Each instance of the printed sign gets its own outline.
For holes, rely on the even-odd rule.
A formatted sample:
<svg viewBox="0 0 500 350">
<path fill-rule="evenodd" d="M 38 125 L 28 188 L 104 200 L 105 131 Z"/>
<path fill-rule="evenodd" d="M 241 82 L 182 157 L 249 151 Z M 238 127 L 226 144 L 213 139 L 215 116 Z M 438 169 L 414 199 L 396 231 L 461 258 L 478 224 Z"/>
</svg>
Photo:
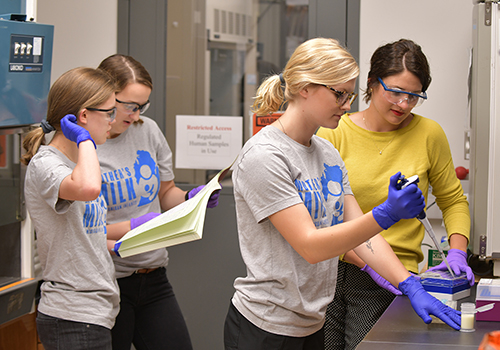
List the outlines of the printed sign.
<svg viewBox="0 0 500 350">
<path fill-rule="evenodd" d="M 176 168 L 193 169 L 218 170 L 225 168 L 227 164 L 231 164 L 237 156 L 242 146 L 242 134 L 243 117 L 239 116 L 198 116 L 176 115 L 176 155 L 175 164 Z"/>
<path fill-rule="evenodd" d="M 263 116 L 257 116 L 253 113 L 252 120 L 252 136 L 256 134 L 258 132 L 264 127 L 271 124 L 279 118 L 283 113 L 281 112 L 277 112 L 269 115 Z"/>
</svg>

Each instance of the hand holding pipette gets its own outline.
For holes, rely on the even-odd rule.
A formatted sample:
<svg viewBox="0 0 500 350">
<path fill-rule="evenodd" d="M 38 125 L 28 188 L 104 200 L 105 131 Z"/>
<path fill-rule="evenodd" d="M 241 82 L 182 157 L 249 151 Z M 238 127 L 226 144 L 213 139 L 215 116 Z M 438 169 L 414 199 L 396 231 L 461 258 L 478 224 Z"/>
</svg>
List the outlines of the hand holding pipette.
<svg viewBox="0 0 500 350">
<path fill-rule="evenodd" d="M 425 203 L 423 195 L 420 189 L 416 186 L 413 188 L 403 189 L 400 184 L 402 179 L 404 179 L 400 172 L 390 177 L 390 182 L 387 200 L 372 209 L 372 213 L 374 218 L 383 229 L 387 229 L 402 219 L 414 218 L 425 207 Z"/>
<path fill-rule="evenodd" d="M 422 210 L 420 214 L 416 217 L 423 225 L 426 231 L 432 240 L 436 248 L 439 252 L 444 264 L 445 264 L 450 273 L 452 277 L 455 277 L 455 274 L 451 268 L 441 246 L 440 245 L 435 235 L 431 225 L 427 218 L 424 210 Z M 418 174 L 406 179 L 403 174 L 401 180 L 400 178 L 399 186 L 403 189 L 409 185 L 413 183 L 418 183 L 419 179 Z"/>
</svg>

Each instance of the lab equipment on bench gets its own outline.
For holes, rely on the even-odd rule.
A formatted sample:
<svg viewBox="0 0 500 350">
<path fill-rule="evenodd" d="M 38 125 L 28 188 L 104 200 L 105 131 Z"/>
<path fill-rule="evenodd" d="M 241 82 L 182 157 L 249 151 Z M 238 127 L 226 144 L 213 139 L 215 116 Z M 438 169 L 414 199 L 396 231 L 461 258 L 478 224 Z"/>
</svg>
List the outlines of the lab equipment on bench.
<svg viewBox="0 0 500 350">
<path fill-rule="evenodd" d="M 455 276 L 450 266 L 442 248 L 434 233 L 434 232 L 430 223 L 426 216 L 425 210 L 423 210 L 416 218 L 423 224 L 426 231 L 432 240 L 439 253 L 446 265 L 452 277 L 456 277 Z M 401 189 L 402 189 L 413 183 L 419 183 L 419 178 L 417 174 L 406 179 L 403 174 L 398 183 Z"/>
<path fill-rule="evenodd" d="M 490 278 L 481 278 L 477 285 L 476 294 L 476 305 L 480 307 L 491 304 L 494 306 L 492 310 L 487 310 L 476 316 L 476 320 L 481 321 L 495 321 L 500 322 L 500 279 Z"/>
<path fill-rule="evenodd" d="M 461 327 L 460 332 L 475 332 L 475 322 L 477 317 L 481 315 L 481 313 L 486 312 L 493 309 L 494 305 L 493 303 L 488 304 L 477 308 L 475 303 L 468 302 L 461 304 Z"/>
<path fill-rule="evenodd" d="M 458 300 L 470 296 L 470 285 L 465 272 L 457 276 L 451 276 L 449 271 L 442 271 L 437 270 L 433 271 L 427 271 L 419 275 L 422 286 L 428 293 L 441 300 Z"/>
</svg>

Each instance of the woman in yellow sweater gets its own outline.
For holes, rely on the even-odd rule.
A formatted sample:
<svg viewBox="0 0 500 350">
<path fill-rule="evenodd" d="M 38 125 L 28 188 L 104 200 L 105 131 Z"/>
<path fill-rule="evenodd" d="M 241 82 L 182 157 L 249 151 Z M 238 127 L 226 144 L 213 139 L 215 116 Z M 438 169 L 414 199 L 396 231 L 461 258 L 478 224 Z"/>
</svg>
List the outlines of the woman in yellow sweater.
<svg viewBox="0 0 500 350">
<path fill-rule="evenodd" d="M 430 70 L 427 59 L 420 46 L 409 40 L 402 40 L 379 47 L 372 56 L 365 97 L 366 102 L 370 101 L 369 107 L 363 111 L 343 116 L 337 129 L 320 128 L 316 134 L 332 142 L 338 150 L 346 165 L 353 192 L 363 212 L 367 212 L 385 200 L 388 177 L 397 169 L 408 175 L 418 175 L 420 179 L 419 186 L 426 198 L 430 184 L 437 203 L 442 212 L 451 249 L 448 254 L 450 264 L 455 273 L 466 272 L 470 283 L 474 284 L 474 276 L 466 260 L 470 226 L 470 215 L 467 201 L 455 172 L 450 149 L 445 133 L 436 122 L 411 112 L 427 98 L 426 91 L 431 81 Z M 335 298 L 327 309 L 325 329 L 325 349 L 354 349 L 368 332 L 392 301 L 399 291 L 382 278 L 351 251 L 344 256 L 344 261 L 340 261 Z M 423 260 L 421 244 L 425 234 L 424 227 L 417 219 L 401 221 L 381 233 L 404 265 L 411 272 L 418 273 L 418 263 Z M 446 270 L 446 265 L 437 268 Z"/>
</svg>

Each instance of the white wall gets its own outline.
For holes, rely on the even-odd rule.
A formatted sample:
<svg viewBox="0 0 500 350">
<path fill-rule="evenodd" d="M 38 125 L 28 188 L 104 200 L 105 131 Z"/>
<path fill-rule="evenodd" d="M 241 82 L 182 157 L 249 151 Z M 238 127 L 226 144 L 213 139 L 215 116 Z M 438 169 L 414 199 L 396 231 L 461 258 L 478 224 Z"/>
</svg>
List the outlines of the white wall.
<svg viewBox="0 0 500 350">
<path fill-rule="evenodd" d="M 429 61 L 431 69 L 432 82 L 428 90 L 428 100 L 421 106 L 415 109 L 414 112 L 435 120 L 442 126 L 449 140 L 455 167 L 462 166 L 469 168 L 469 161 L 464 159 L 464 132 L 468 126 L 467 84 L 470 49 L 472 45 L 472 0 L 361 0 L 360 37 L 360 76 L 359 85 L 361 89 L 365 89 L 370 57 L 378 46 L 403 38 L 411 39 L 421 46 Z M 366 107 L 364 102 L 360 104 L 360 110 Z"/>
<path fill-rule="evenodd" d="M 70 69 L 80 66 L 97 67 L 101 60 L 110 55 L 116 53 L 117 47 L 117 0 L 86 0 L 82 1 L 76 0 L 37 0 L 35 22 L 54 25 L 54 40 L 51 79 L 51 84 L 63 73 Z"/>
<path fill-rule="evenodd" d="M 415 109 L 414 112 L 437 121 L 443 128 L 448 138 L 455 167 L 462 166 L 469 169 L 469 161 L 464 159 L 464 133 L 469 127 L 469 114 L 467 101 L 468 87 L 467 87 L 470 52 L 472 45 L 472 10 L 473 4 L 471 0 L 361 0 L 360 33 L 360 70 L 359 87 L 365 90 L 370 58 L 375 49 L 381 45 L 403 38 L 411 39 L 421 46 L 429 61 L 431 69 L 432 82 L 428 90 L 428 100 L 421 106 Z M 438 239 L 447 234 L 440 219 L 432 219 L 431 223 Z M 424 261 L 419 266 L 420 271 L 426 265 L 428 247 L 434 245 L 427 234 L 423 242 Z M 360 101 L 360 110 L 366 108 L 366 104 Z M 468 190 L 464 185 L 464 191 Z"/>
</svg>

